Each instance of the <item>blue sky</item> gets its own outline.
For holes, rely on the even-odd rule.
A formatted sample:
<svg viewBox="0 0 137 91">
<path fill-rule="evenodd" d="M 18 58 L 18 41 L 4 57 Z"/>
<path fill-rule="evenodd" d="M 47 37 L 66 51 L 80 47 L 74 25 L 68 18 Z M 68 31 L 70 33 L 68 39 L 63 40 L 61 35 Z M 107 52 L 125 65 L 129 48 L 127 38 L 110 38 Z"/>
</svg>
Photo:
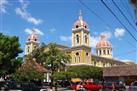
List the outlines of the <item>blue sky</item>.
<svg viewBox="0 0 137 91">
<path fill-rule="evenodd" d="M 24 50 L 25 43 L 29 32 L 29 30 L 36 28 L 39 32 L 39 38 L 40 42 L 43 42 L 47 44 L 51 42 L 55 42 L 59 44 L 68 45 L 66 46 L 71 46 L 71 38 L 72 28 L 74 23 L 78 18 L 79 10 L 82 10 L 84 19 L 87 23 L 89 27 L 91 36 L 91 39 L 92 53 L 95 54 L 95 45 L 96 43 L 99 39 L 99 35 L 103 33 L 107 36 L 109 41 L 112 43 L 113 47 L 113 54 L 114 58 L 122 60 L 132 60 L 137 63 L 137 43 L 122 26 L 118 23 L 116 19 L 106 8 L 101 2 L 100 0 L 80 0 L 84 3 L 91 9 L 101 17 L 106 22 L 103 22 L 96 16 L 80 3 L 79 0 L 0 0 L 0 30 L 3 34 L 19 36 L 21 46 Z M 125 0 L 114 0 L 127 17 L 134 27 L 136 27 L 135 24 L 135 16 L 133 11 L 133 7 Z M 135 37 L 137 32 L 131 27 L 120 13 L 114 5 L 111 0 L 104 0 L 108 6 L 112 9 L 119 18 L 124 25 L 129 29 L 131 33 L 132 33 Z M 110 27 L 106 25 L 109 23 Z M 20 55 L 22 56 L 25 54 L 23 53 Z"/>
</svg>

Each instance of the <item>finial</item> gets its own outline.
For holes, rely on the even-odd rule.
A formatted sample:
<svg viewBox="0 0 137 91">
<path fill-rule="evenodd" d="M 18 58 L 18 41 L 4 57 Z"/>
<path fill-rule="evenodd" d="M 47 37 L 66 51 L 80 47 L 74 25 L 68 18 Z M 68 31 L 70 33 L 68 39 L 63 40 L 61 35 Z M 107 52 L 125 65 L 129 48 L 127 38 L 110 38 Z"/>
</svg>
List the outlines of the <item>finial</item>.
<svg viewBox="0 0 137 91">
<path fill-rule="evenodd" d="M 105 40 L 106 39 L 106 35 L 105 34 L 101 34 L 101 36 L 100 34 L 101 40 Z"/>
<path fill-rule="evenodd" d="M 82 20 L 82 10 L 80 10 L 79 13 L 79 20 Z"/>
</svg>

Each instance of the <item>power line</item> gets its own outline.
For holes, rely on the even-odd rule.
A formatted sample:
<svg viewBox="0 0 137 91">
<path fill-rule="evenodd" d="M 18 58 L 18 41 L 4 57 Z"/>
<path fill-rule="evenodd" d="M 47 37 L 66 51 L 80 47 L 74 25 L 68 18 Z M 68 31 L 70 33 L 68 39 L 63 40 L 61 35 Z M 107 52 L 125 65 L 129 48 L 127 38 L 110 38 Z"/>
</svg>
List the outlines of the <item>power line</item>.
<svg viewBox="0 0 137 91">
<path fill-rule="evenodd" d="M 129 5 L 127 5 L 126 1 L 124 4 L 123 0 L 121 0 L 122 3 L 124 8 L 125 8 L 126 11 L 129 15 L 133 22 L 135 22 L 134 18 L 131 11 L 126 7 L 129 7 Z"/>
<path fill-rule="evenodd" d="M 119 19 L 115 14 L 106 4 L 103 0 L 100 1 L 103 3 L 103 4 L 111 13 L 117 20 L 126 30 L 137 43 L 137 39 L 135 37 L 127 28 Z"/>
<path fill-rule="evenodd" d="M 136 32 L 137 32 L 137 30 L 131 23 L 128 19 L 123 12 L 115 2 L 116 1 L 112 0 L 113 3 L 117 8 L 127 21 Z"/>
<path fill-rule="evenodd" d="M 85 7 L 93 14 L 101 20 L 104 25 L 104 23 L 110 28 L 112 28 L 106 21 L 95 12 L 91 9 L 84 3 L 80 0 L 77 1 L 81 2 L 79 3 Z"/>
<path fill-rule="evenodd" d="M 78 0 L 80 3 L 82 5 L 86 8 L 92 13 L 90 14 L 93 14 L 102 21 L 103 25 L 105 22 L 106 24 L 110 29 L 111 32 L 112 31 L 113 32 L 111 29 L 113 29 L 109 24 L 107 24 L 105 20 L 95 12 L 91 9 L 83 2 L 80 0 Z M 126 42 L 132 46 L 134 48 L 136 47 L 129 41 L 127 40 L 124 41 Z"/>
</svg>

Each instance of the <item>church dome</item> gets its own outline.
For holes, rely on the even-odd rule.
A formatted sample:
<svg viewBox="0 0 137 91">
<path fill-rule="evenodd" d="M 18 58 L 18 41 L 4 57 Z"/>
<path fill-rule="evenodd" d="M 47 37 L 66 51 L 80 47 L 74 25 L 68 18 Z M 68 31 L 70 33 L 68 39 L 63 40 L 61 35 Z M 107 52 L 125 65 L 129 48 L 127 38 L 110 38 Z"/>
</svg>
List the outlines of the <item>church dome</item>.
<svg viewBox="0 0 137 91">
<path fill-rule="evenodd" d="M 30 42 L 31 41 L 35 42 L 38 41 L 38 37 L 35 30 L 32 30 L 32 34 L 29 35 L 27 40 Z"/>
<path fill-rule="evenodd" d="M 79 19 L 74 23 L 73 28 L 75 29 L 79 28 L 83 28 L 88 29 L 88 25 L 83 19 L 81 11 L 80 10 Z"/>
<path fill-rule="evenodd" d="M 106 37 L 103 35 L 101 35 L 101 40 L 98 42 L 97 42 L 96 46 L 97 48 L 102 47 L 112 47 L 112 45 L 107 39 L 106 41 Z"/>
</svg>

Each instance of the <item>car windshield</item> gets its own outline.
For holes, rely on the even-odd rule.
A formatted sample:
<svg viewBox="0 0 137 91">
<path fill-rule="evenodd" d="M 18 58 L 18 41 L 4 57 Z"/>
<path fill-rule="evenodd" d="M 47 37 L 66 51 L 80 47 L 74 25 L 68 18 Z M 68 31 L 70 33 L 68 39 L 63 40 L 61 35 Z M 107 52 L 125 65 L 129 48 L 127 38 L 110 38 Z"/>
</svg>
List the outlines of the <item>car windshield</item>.
<svg viewBox="0 0 137 91">
<path fill-rule="evenodd" d="M 134 86 L 137 86 L 137 80 L 135 83 L 134 81 Z"/>
</svg>

